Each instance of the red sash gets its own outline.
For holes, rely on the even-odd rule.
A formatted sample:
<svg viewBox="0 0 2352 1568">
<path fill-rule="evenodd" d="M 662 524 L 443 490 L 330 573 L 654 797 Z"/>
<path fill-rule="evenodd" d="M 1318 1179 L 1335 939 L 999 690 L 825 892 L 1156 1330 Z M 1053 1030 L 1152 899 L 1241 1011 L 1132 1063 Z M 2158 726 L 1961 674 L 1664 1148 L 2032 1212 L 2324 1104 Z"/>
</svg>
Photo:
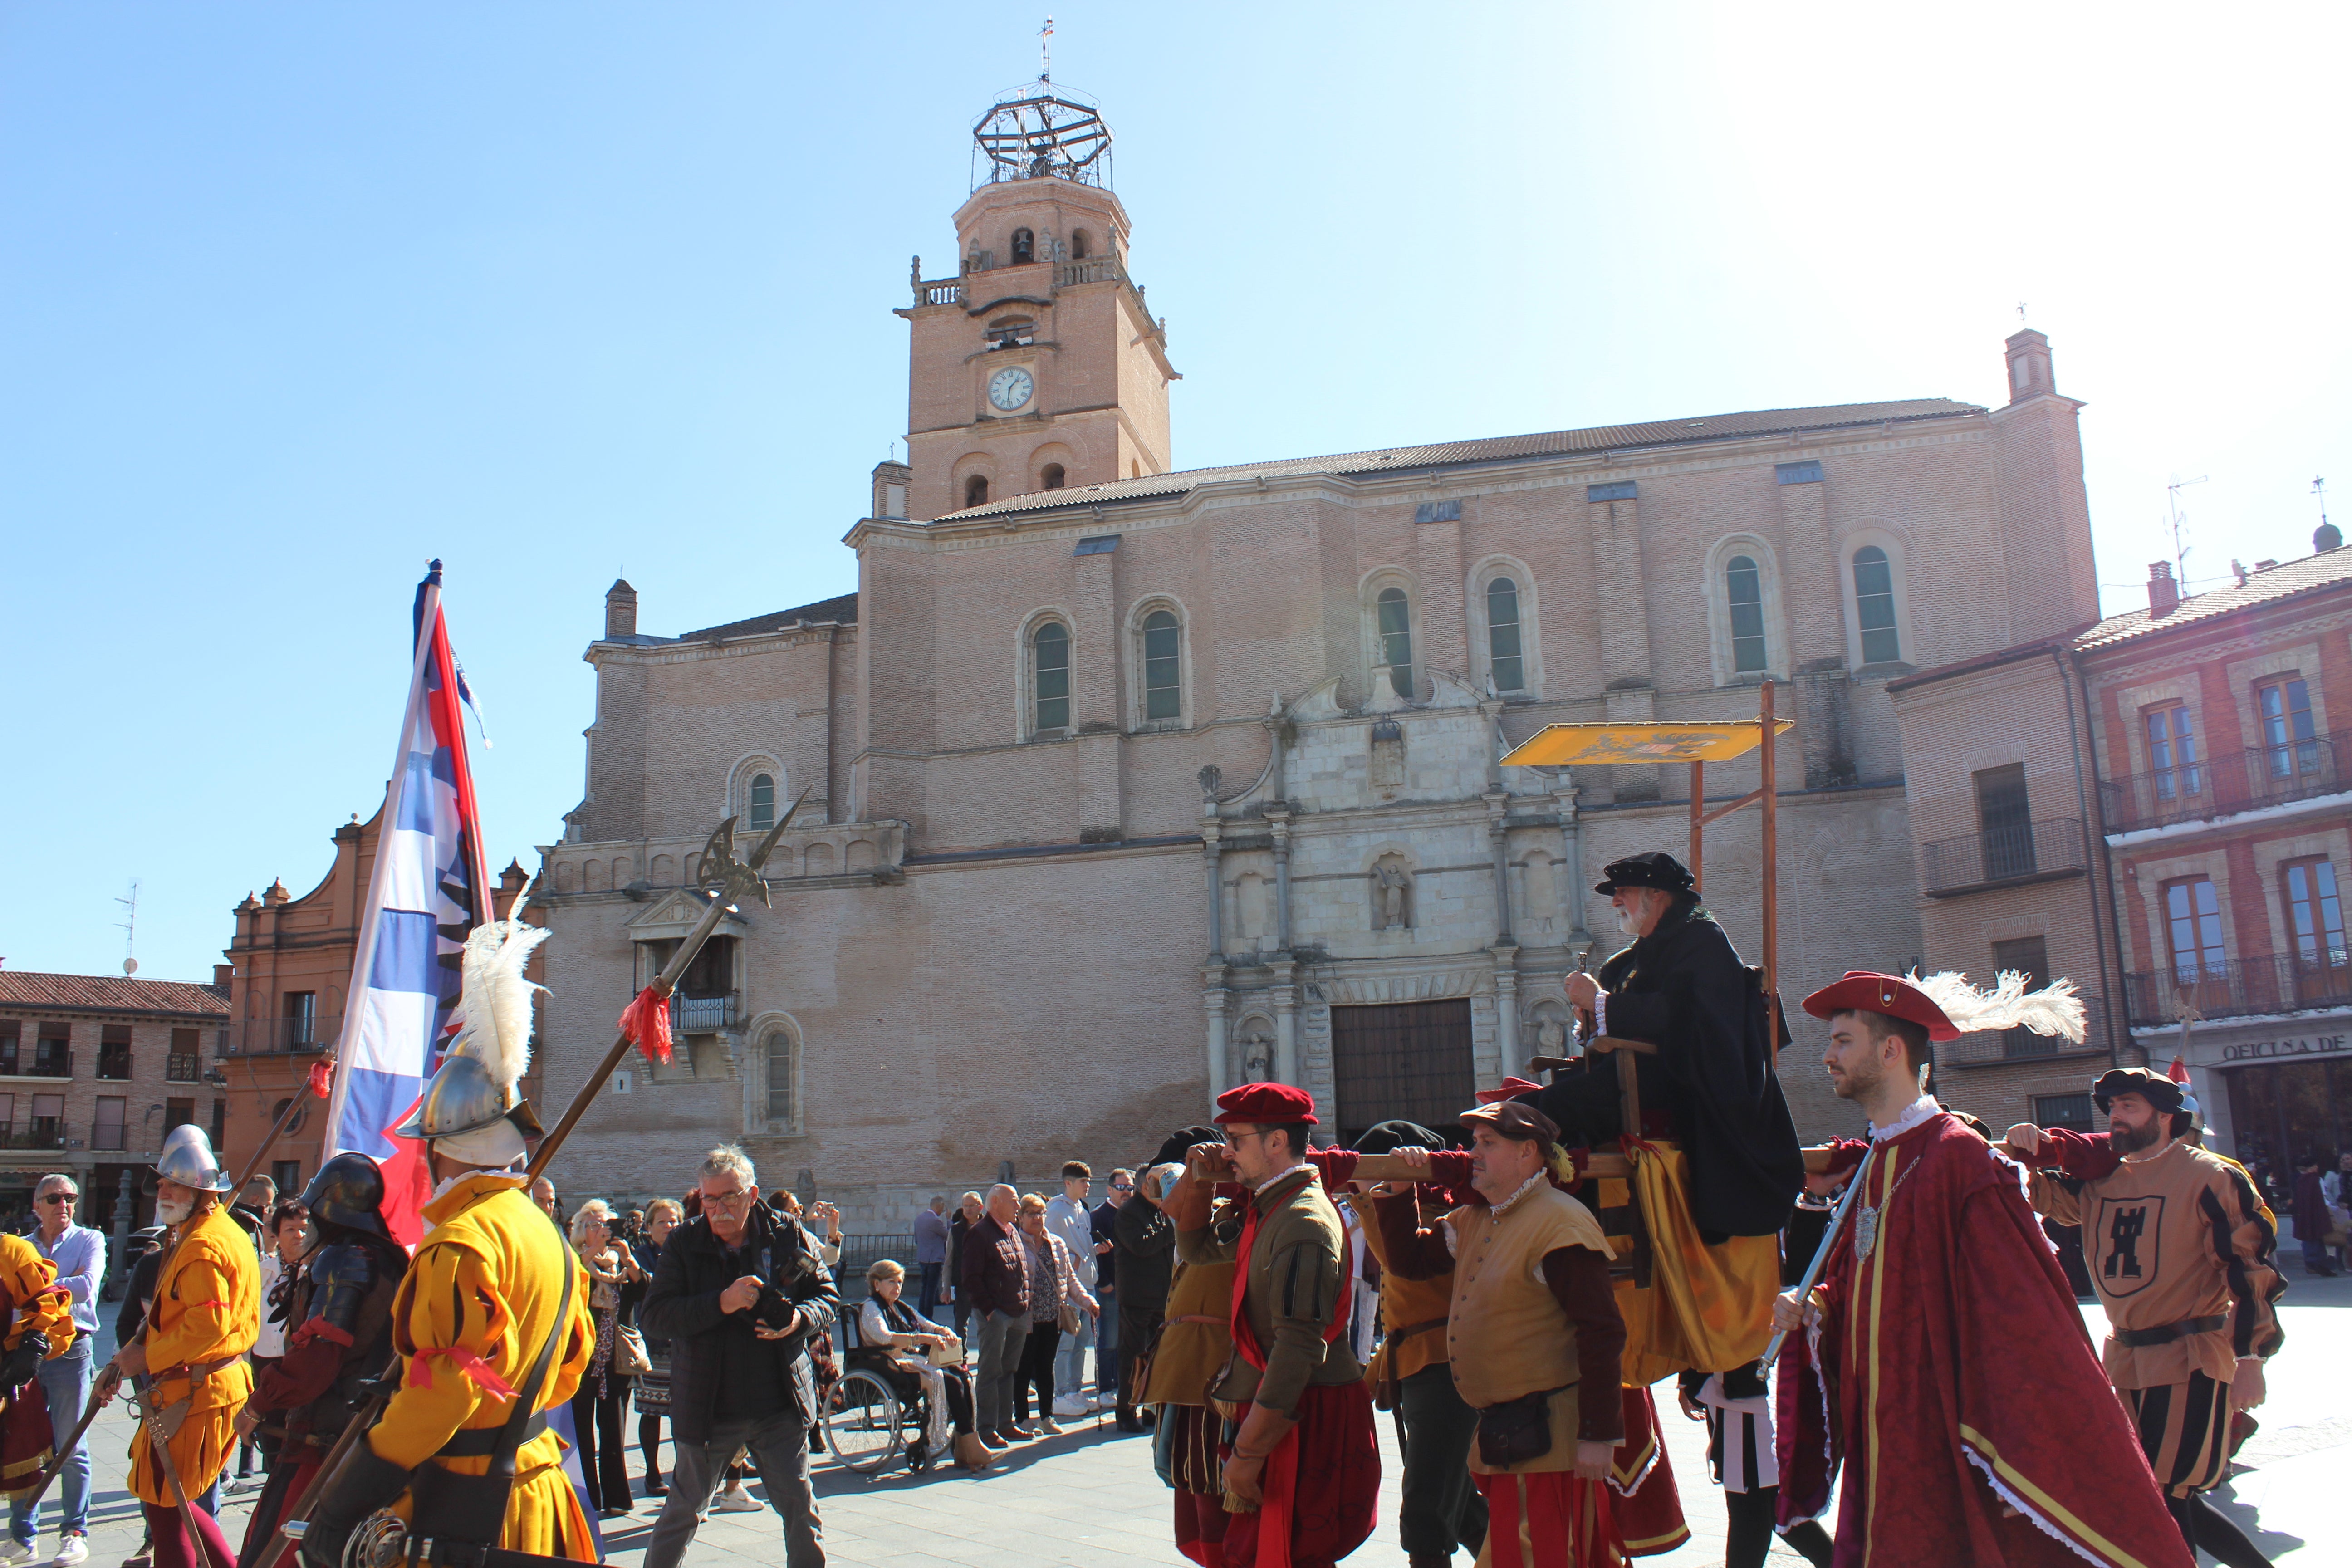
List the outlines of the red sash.
<svg viewBox="0 0 2352 1568">
<path fill-rule="evenodd" d="M 1295 1425 L 1266 1458 L 1261 1474 L 1262 1499 L 1256 1530 L 1256 1568 L 1292 1568 L 1291 1549 L 1300 1448 L 1299 1427 Z M 1267 1363 L 1244 1310 L 1249 1265 L 1261 1218 L 1255 1194 L 1251 1195 L 1236 1255 L 1230 1326 L 1234 1348 L 1254 1369 L 1263 1373 Z M 1333 1321 L 1323 1336 L 1323 1343 L 1332 1343 L 1345 1331 L 1352 1303 L 1352 1281 L 1341 1279 Z"/>
</svg>

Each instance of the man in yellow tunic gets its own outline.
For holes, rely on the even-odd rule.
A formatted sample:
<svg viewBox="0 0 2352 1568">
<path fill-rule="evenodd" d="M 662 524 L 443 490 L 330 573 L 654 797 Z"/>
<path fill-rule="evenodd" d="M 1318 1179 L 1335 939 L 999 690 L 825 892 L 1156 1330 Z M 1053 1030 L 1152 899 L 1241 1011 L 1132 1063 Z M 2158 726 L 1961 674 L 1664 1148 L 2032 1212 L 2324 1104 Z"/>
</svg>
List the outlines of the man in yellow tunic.
<svg viewBox="0 0 2352 1568">
<path fill-rule="evenodd" d="M 429 1539 L 433 1562 L 465 1568 L 489 1548 L 593 1563 L 593 1536 L 562 1465 L 562 1440 L 548 1427 L 545 1412 L 571 1399 L 592 1356 L 595 1337 L 585 1272 L 546 1213 L 530 1198 L 523 1137 L 541 1132 L 533 1111 L 514 1091 L 527 1060 L 520 1038 L 500 1042 L 490 1020 L 501 1010 L 474 1005 L 469 973 L 467 1022 L 401 1136 L 425 1139 L 436 1194 L 421 1212 L 430 1225 L 393 1304 L 394 1343 L 404 1363 L 401 1385 L 314 1510 L 302 1542 L 302 1559 L 313 1568 L 338 1568 L 348 1536 L 368 1515 L 396 1504 L 413 1536 Z M 501 1439 L 516 1440 L 510 1488 L 496 1464 Z M 519 1397 L 529 1394 L 529 1414 L 507 1434 Z"/>
<path fill-rule="evenodd" d="M 153 1415 L 142 1422 L 131 1441 L 129 1488 L 143 1505 L 158 1568 L 226 1568 L 236 1556 L 215 1520 L 192 1502 L 210 1488 L 235 1447 L 234 1422 L 250 1393 L 251 1374 L 244 1357 L 259 1336 L 259 1261 L 251 1239 L 228 1214 L 223 1196 L 230 1183 L 201 1128 L 186 1123 L 172 1131 L 157 1162 L 156 1216 L 169 1227 L 144 1331 L 113 1357 L 114 1372 L 141 1389 L 141 1405 Z M 159 1424 L 164 1432 L 168 1468 L 158 1459 L 152 1437 Z M 201 1546 L 188 1539 L 188 1518 L 204 1537 Z"/>
<path fill-rule="evenodd" d="M 0 1234 L 0 1318 L 7 1321 L 5 1338 L 0 1338 L 0 1492 L 19 1492 L 50 1459 L 57 1436 L 45 1415 L 45 1396 L 31 1385 L 42 1362 L 67 1354 L 75 1339 L 70 1294 L 56 1279 L 55 1265 L 24 1237 Z M 12 1542 L 0 1543 L 0 1564 L 30 1560 L 30 1548 Z"/>
</svg>

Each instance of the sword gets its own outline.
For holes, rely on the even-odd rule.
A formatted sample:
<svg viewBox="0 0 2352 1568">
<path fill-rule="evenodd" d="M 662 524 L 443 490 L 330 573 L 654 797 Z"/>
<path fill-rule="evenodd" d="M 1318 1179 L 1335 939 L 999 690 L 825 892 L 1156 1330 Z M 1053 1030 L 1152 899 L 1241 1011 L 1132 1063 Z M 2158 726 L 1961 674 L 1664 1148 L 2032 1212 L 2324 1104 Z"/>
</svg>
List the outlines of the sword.
<svg viewBox="0 0 2352 1568">
<path fill-rule="evenodd" d="M 167 1437 L 163 1429 L 162 1412 L 152 1399 L 153 1381 L 144 1374 L 134 1374 L 133 1383 L 140 1406 L 142 1425 L 145 1431 L 153 1455 L 173 1497 L 191 1542 L 194 1555 L 209 1567 L 215 1563 L 198 1523 L 201 1511 L 188 1497 L 181 1480 L 175 1461 L 169 1453 Z"/>
<path fill-rule="evenodd" d="M 1874 1142 L 1843 1194 L 1815 1253 L 1795 1289 L 1801 1309 L 1823 1271 L 1848 1212 L 1862 1186 L 1879 1146 Z M 1775 1329 L 1761 1357 L 1761 1371 L 1769 1372 L 1776 1363 L 1788 1331 Z"/>
</svg>

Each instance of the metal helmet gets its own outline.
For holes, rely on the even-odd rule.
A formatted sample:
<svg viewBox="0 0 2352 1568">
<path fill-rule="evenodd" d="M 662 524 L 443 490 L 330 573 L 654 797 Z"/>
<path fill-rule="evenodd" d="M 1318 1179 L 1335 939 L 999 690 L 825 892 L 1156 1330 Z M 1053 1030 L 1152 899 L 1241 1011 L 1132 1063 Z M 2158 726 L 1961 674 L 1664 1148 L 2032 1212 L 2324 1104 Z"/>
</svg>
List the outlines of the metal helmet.
<svg viewBox="0 0 2352 1568">
<path fill-rule="evenodd" d="M 381 1210 L 386 1188 L 380 1165 L 372 1158 L 358 1152 L 347 1152 L 331 1158 L 320 1168 L 301 1195 L 301 1204 L 317 1221 L 389 1237 L 391 1234 Z"/>
<path fill-rule="evenodd" d="M 215 1193 L 226 1192 L 231 1183 L 203 1129 L 191 1121 L 173 1129 L 165 1138 L 163 1149 L 152 1168 L 157 1176 L 194 1189 Z"/>
<path fill-rule="evenodd" d="M 489 1067 L 473 1057 L 446 1058 L 425 1091 L 415 1117 L 393 1132 L 396 1137 L 430 1140 L 454 1136 L 488 1127 L 502 1119 L 510 1120 L 526 1137 L 541 1137 L 544 1131 L 527 1101 L 518 1097 L 509 1104 L 510 1087 L 500 1083 Z"/>
</svg>

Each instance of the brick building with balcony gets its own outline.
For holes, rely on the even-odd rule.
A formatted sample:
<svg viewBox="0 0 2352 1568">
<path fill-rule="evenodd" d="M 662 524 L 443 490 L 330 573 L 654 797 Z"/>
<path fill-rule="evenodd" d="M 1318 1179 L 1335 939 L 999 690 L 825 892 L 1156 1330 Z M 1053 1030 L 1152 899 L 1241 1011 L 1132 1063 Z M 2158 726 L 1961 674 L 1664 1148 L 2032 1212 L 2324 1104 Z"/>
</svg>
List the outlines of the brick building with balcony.
<svg viewBox="0 0 2352 1568">
<path fill-rule="evenodd" d="M 226 1005 L 216 1065 L 225 1085 L 226 1164 L 242 1169 L 293 1096 L 301 1093 L 309 1070 L 340 1038 L 362 911 L 373 868 L 382 812 L 363 824 L 355 816 L 331 835 L 335 857 L 324 879 L 308 893 L 297 899 L 277 879 L 258 898 L 249 894 L 235 910 L 235 934 L 223 966 Z M 318 1168 L 325 1123 L 323 1104 L 313 1101 L 272 1149 L 267 1168 L 281 1193 L 299 1192 Z M 495 902 L 502 915 L 510 907 L 526 877 L 519 865 L 509 866 Z"/>
<path fill-rule="evenodd" d="M 2352 730 L 2352 560 L 2333 527 L 2321 528 L 2310 558 L 2259 563 L 2223 589 L 2183 598 L 2167 562 L 2151 567 L 2148 605 L 2066 636 L 2026 644 L 1890 683 L 1905 747 L 1907 796 L 1919 864 L 1926 965 L 1965 970 L 1980 981 L 2000 968 L 2076 977 L 2092 1008 L 2092 1036 L 2079 1049 L 2030 1036 L 1963 1039 L 1938 1062 L 1946 1097 L 1995 1123 L 2090 1124 L 2087 1079 L 2107 1061 L 2188 1064 L 2217 1145 L 2280 1173 L 2295 1152 L 2352 1149 L 2352 970 L 2338 887 L 2352 858 L 2352 758 L 2340 759 L 2329 704 Z"/>
<path fill-rule="evenodd" d="M 79 1222 L 122 1237 L 152 1215 L 152 1200 L 141 1192 L 139 1177 L 172 1128 L 193 1121 L 219 1138 L 227 1105 L 206 1076 L 206 1056 L 216 1048 L 230 1014 L 224 964 L 210 985 L 137 977 L 0 971 L 0 1224 L 20 1230 L 31 1213 L 33 1190 L 45 1173 L 68 1172 L 82 1185 Z"/>
</svg>

